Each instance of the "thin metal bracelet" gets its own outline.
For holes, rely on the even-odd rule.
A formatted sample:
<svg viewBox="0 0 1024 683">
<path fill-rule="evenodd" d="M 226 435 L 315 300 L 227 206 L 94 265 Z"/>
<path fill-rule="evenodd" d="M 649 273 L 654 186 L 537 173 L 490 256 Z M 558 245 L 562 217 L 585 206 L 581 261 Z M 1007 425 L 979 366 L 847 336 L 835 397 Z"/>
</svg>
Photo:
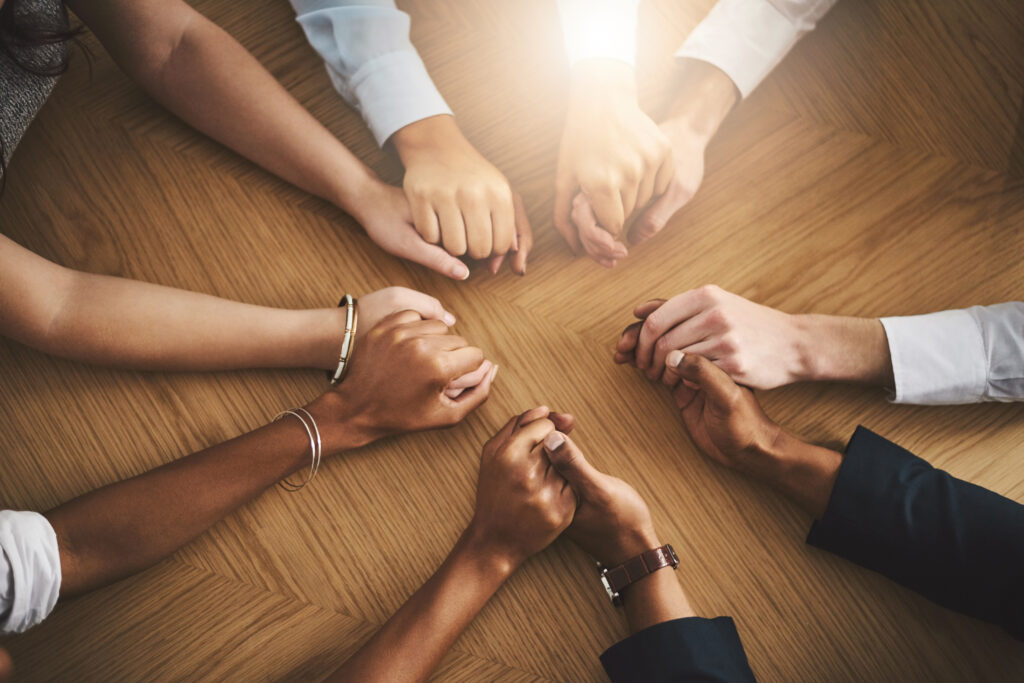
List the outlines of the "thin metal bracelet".
<svg viewBox="0 0 1024 683">
<path fill-rule="evenodd" d="M 340 308 L 343 304 L 346 308 L 346 322 L 344 335 L 339 356 L 339 364 L 333 374 L 328 371 L 328 378 L 332 386 L 339 384 L 344 378 L 349 368 L 349 360 L 354 344 L 354 340 L 357 328 L 358 320 L 357 300 L 347 293 L 338 304 Z"/>
<path fill-rule="evenodd" d="M 322 444 L 321 435 L 319 431 L 318 426 L 313 416 L 305 408 L 299 407 L 294 410 L 301 413 L 309 418 L 309 423 L 312 425 L 316 440 L 316 448 L 313 469 L 309 479 L 312 480 L 318 472 L 322 457 Z"/>
<path fill-rule="evenodd" d="M 317 453 L 316 442 L 313 432 L 307 424 L 305 419 L 298 412 L 291 410 L 286 410 L 275 416 L 274 421 L 277 421 L 287 415 L 293 416 L 301 422 L 309 438 L 312 457 L 309 473 L 304 481 L 298 484 L 292 483 L 286 478 L 278 483 L 281 487 L 290 492 L 298 491 L 311 481 L 315 472 L 315 466 L 317 463 Z"/>
</svg>

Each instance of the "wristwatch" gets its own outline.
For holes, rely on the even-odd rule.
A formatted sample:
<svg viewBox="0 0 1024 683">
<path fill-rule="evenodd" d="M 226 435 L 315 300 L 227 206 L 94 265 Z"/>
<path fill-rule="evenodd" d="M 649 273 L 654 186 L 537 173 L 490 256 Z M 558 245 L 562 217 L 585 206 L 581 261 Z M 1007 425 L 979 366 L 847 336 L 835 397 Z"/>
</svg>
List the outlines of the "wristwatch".
<svg viewBox="0 0 1024 683">
<path fill-rule="evenodd" d="M 680 562 L 671 544 L 666 545 L 646 551 L 613 568 L 606 568 L 598 561 L 597 566 L 601 581 L 613 605 L 618 606 L 622 604 L 622 593 L 627 587 L 660 569 L 667 567 L 675 569 Z"/>
</svg>

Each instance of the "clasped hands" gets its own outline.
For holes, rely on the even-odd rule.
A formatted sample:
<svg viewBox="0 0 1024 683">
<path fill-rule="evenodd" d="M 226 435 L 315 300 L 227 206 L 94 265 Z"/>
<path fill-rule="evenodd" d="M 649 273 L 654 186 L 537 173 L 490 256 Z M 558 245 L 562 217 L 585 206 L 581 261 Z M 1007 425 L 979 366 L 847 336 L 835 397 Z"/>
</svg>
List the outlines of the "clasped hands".
<svg viewBox="0 0 1024 683">
<path fill-rule="evenodd" d="M 559 153 L 555 186 L 554 224 L 576 254 L 581 249 L 596 262 L 611 268 L 628 255 L 626 241 L 638 244 L 654 236 L 695 193 L 703 180 L 705 147 L 738 98 L 729 77 L 712 65 L 685 59 L 680 72 L 681 84 L 669 115 L 658 125 L 639 108 L 632 66 L 614 60 L 593 58 L 573 66 L 567 116 Z M 342 205 L 363 225 L 371 239 L 388 252 L 420 264 L 458 281 L 470 277 L 462 257 L 487 261 L 494 274 L 511 254 L 511 270 L 523 276 L 534 236 L 522 201 L 503 174 L 470 144 L 449 114 L 419 120 L 400 129 L 390 138 L 406 169 L 402 189 L 385 184 L 368 170 L 354 206 Z"/>
</svg>

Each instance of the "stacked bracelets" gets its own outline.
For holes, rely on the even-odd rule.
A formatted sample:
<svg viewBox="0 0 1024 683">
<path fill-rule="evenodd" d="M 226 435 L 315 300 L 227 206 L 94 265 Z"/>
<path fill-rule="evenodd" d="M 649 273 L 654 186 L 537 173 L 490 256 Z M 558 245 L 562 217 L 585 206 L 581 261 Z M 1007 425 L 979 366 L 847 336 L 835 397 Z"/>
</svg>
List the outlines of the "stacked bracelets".
<svg viewBox="0 0 1024 683">
<path fill-rule="evenodd" d="M 343 380 L 349 368 L 349 360 L 354 344 L 354 339 L 358 321 L 357 300 L 349 294 L 345 294 L 338 305 L 339 309 L 343 304 L 346 308 L 346 324 L 337 368 L 333 374 L 328 370 L 327 376 L 332 386 L 336 385 Z"/>
<path fill-rule="evenodd" d="M 312 456 L 310 469 L 304 481 L 298 484 L 290 482 L 287 478 L 279 482 L 282 487 L 291 492 L 298 491 L 306 485 L 315 477 L 320 464 L 322 453 L 322 443 L 320 433 L 313 417 L 306 409 L 301 407 L 293 410 L 286 410 L 274 417 L 275 422 L 287 415 L 293 416 L 301 422 L 309 437 Z"/>
<path fill-rule="evenodd" d="M 297 484 L 285 479 L 280 482 L 281 486 L 290 492 L 298 491 L 308 484 L 316 475 L 320 465 L 322 454 L 322 443 L 320 433 L 313 416 L 304 408 L 284 411 L 275 416 L 274 422 L 289 414 L 301 422 L 309 437 L 312 456 L 310 469 L 305 479 Z M 349 368 L 349 359 L 352 353 L 358 320 L 357 300 L 349 294 L 345 294 L 337 307 L 346 306 L 346 322 L 337 369 L 332 374 L 329 370 L 326 375 L 332 386 L 336 385 L 343 380 Z"/>
</svg>

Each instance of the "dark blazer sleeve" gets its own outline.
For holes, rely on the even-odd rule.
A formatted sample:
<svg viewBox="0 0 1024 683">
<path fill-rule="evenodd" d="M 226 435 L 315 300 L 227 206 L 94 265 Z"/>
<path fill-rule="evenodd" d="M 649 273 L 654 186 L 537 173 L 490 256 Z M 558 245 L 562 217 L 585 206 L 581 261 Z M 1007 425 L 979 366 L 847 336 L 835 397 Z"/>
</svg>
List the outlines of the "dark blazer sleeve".
<svg viewBox="0 0 1024 683">
<path fill-rule="evenodd" d="M 1024 639 L 1024 506 L 988 490 L 950 476 L 897 445 L 860 426 L 849 442 L 825 515 L 813 524 L 806 542 L 882 574 L 948 608 L 1000 625 L 1018 639 Z"/>
<path fill-rule="evenodd" d="M 709 682 L 747 682 L 755 680 L 733 621 L 729 616 L 710 619 L 687 617 L 657 624 L 634 634 L 610 648 L 601 655 L 601 662 L 613 683 L 635 682 L 654 683 L 692 681 Z"/>
</svg>

